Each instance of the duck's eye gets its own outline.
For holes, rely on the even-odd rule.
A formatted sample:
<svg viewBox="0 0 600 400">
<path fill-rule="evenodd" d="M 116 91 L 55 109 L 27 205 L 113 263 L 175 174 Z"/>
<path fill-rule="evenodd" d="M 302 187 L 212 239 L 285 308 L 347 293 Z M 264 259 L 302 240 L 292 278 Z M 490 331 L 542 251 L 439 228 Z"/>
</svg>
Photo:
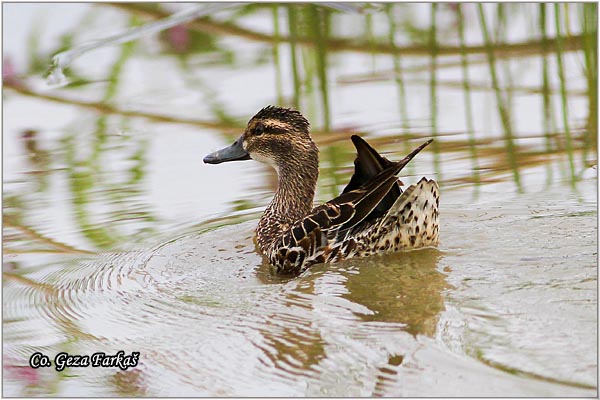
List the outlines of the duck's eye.
<svg viewBox="0 0 600 400">
<path fill-rule="evenodd" d="M 261 135 L 265 130 L 265 126 L 262 124 L 257 124 L 254 129 L 253 132 L 255 135 Z"/>
</svg>

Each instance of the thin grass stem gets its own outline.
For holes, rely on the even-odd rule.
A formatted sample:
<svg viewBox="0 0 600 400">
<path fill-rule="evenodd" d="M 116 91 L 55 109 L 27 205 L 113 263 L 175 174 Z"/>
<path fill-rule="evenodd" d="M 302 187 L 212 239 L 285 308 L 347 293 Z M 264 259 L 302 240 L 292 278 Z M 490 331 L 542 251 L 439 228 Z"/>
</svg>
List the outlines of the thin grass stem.
<svg viewBox="0 0 600 400">
<path fill-rule="evenodd" d="M 471 159 L 474 182 L 478 189 L 480 182 L 480 178 L 478 160 L 476 145 L 474 121 L 472 106 L 471 90 L 469 78 L 468 56 L 465 52 L 461 52 L 461 63 L 463 79 L 464 102 L 466 126 L 469 139 L 469 148 Z M 462 10 L 462 5 L 458 3 L 457 7 L 458 25 L 459 37 L 461 48 L 465 49 L 464 18 Z"/>
<path fill-rule="evenodd" d="M 560 87 L 562 107 L 562 116 L 566 142 L 566 147 L 571 177 L 571 184 L 575 186 L 576 177 L 571 136 L 569 118 L 569 108 L 566 90 L 566 81 L 563 62 L 562 40 L 561 33 L 560 8 L 560 4 L 555 4 L 555 25 L 557 42 L 556 40 L 556 59 L 560 83 Z"/>
<path fill-rule="evenodd" d="M 298 69 L 297 50 L 297 40 L 298 18 L 295 4 L 287 4 L 288 18 L 288 25 L 292 72 L 294 89 L 293 94 L 293 106 L 298 109 L 300 106 L 300 101 L 301 89 L 300 78 Z"/>
<path fill-rule="evenodd" d="M 272 53 L 274 62 L 275 70 L 275 82 L 277 99 L 277 103 L 282 106 L 283 102 L 283 92 L 282 81 L 281 60 L 279 48 L 280 42 L 279 38 L 280 38 L 279 8 L 277 4 L 272 4 L 272 12 L 274 35 L 274 41 L 272 47 Z"/>
<path fill-rule="evenodd" d="M 430 96 L 431 122 L 432 136 L 437 137 L 438 131 L 437 89 L 437 51 L 438 47 L 436 33 L 437 35 L 436 17 L 437 7 L 437 3 L 432 3 L 430 14 L 431 23 L 429 35 L 429 43 L 431 51 L 430 66 Z M 434 140 L 432 147 L 434 162 L 434 168 L 439 181 L 443 181 L 439 153 L 440 152 L 438 140 Z"/>
<path fill-rule="evenodd" d="M 411 146 L 408 141 L 408 137 L 410 129 L 409 120 L 407 109 L 407 101 L 403 75 L 402 60 L 399 51 L 397 51 L 392 55 L 393 63 L 394 80 L 396 85 L 400 119 L 401 119 L 402 132 L 405 136 L 404 145 L 405 154 L 411 151 Z M 395 4 L 389 3 L 386 6 L 386 12 L 388 19 L 389 30 L 388 39 L 391 46 L 397 48 L 395 37 L 397 29 L 394 13 Z M 412 174 L 414 167 L 410 162 L 406 168 L 408 174 Z"/>
<path fill-rule="evenodd" d="M 588 149 L 596 149 L 598 132 L 597 128 L 598 120 L 597 116 L 598 106 L 598 82 L 597 59 L 598 35 L 597 4 L 591 3 L 580 5 L 582 12 L 583 28 L 585 71 L 587 83 L 588 101 L 588 109 L 587 128 L 584 137 L 584 146 L 582 155 L 584 167 L 588 165 Z"/>
<path fill-rule="evenodd" d="M 519 192 L 523 192 L 517 160 L 516 149 L 513 140 L 512 125 L 510 119 L 510 115 L 500 89 L 496 69 L 496 64 L 493 45 L 490 39 L 484 11 L 482 4 L 478 4 L 479 18 L 485 45 L 487 49 L 488 61 L 492 83 L 496 97 L 496 101 L 500 118 L 503 128 L 505 139 L 507 156 L 513 173 L 513 178 Z"/>
<path fill-rule="evenodd" d="M 552 113 L 552 99 L 549 78 L 548 54 L 549 49 L 546 22 L 546 3 L 539 3 L 539 22 L 542 38 L 543 52 L 541 60 L 542 70 L 542 108 L 543 116 L 542 120 L 546 151 L 551 152 L 552 150 L 552 140 L 550 133 L 556 131 L 556 125 L 554 121 L 554 113 Z M 547 184 L 550 185 L 552 181 L 552 166 L 548 165 L 546 174 L 547 178 Z"/>
</svg>

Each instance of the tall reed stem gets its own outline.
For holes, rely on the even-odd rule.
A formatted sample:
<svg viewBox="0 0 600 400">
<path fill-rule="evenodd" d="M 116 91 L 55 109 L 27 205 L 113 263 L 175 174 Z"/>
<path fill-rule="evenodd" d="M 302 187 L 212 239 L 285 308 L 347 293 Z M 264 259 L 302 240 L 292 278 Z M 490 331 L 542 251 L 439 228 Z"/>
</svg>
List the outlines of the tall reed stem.
<svg viewBox="0 0 600 400">
<path fill-rule="evenodd" d="M 571 174 L 571 184 L 575 186 L 576 177 L 571 136 L 569 118 L 569 108 L 566 87 L 566 82 L 564 68 L 563 64 L 561 28 L 560 17 L 560 6 L 557 2 L 554 7 L 555 15 L 556 45 L 556 59 L 560 83 L 560 90 L 562 105 L 562 114 L 566 143 L 566 148 L 568 157 L 570 174 Z"/>
<path fill-rule="evenodd" d="M 505 100 L 502 95 L 496 71 L 496 63 L 493 45 L 490 39 L 484 11 L 482 4 L 478 4 L 479 18 L 482 31 L 487 52 L 489 69 L 496 98 L 499 116 L 503 127 L 509 163 L 513 172 L 513 178 L 519 192 L 523 192 L 518 167 L 516 151 L 513 141 L 513 134 L 509 111 L 507 108 Z"/>
<path fill-rule="evenodd" d="M 465 115 L 468 136 L 469 138 L 469 147 L 472 163 L 473 176 L 475 184 L 478 186 L 480 182 L 480 178 L 477 152 L 476 148 L 475 131 L 473 119 L 471 92 L 468 70 L 468 55 L 463 51 L 461 54 L 461 61 L 463 80 Z M 462 9 L 462 5 L 458 3 L 457 7 L 458 25 L 459 37 L 461 49 L 465 49 L 464 23 L 464 19 Z"/>
</svg>

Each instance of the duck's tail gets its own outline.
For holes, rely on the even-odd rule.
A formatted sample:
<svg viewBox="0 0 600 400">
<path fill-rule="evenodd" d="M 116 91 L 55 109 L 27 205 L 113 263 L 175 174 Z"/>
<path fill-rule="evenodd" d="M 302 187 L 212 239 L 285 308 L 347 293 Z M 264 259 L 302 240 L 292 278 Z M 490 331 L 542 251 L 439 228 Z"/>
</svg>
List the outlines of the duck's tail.
<svg viewBox="0 0 600 400">
<path fill-rule="evenodd" d="M 419 182 L 408 187 L 389 210 L 381 224 L 389 227 L 393 223 L 396 227 L 398 240 L 401 248 L 408 249 L 430 246 L 436 246 L 439 241 L 439 188 L 437 182 L 423 177 Z"/>
</svg>

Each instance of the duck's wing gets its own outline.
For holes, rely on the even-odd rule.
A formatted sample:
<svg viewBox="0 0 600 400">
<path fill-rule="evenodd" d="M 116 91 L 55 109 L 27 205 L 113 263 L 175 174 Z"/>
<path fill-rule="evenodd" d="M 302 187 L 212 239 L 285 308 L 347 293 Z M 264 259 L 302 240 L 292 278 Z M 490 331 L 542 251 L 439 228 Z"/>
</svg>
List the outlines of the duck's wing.
<svg viewBox="0 0 600 400">
<path fill-rule="evenodd" d="M 362 138 L 356 135 L 352 135 L 351 139 L 357 150 L 357 155 L 354 162 L 355 170 L 348 184 L 341 193 L 346 193 L 357 189 L 367 184 L 384 170 L 393 165 L 401 164 L 400 168 L 397 173 L 421 150 L 431 142 L 431 140 L 420 146 L 399 162 L 394 162 L 382 156 Z M 401 187 L 403 183 L 397 179 L 395 184 L 389 192 L 374 209 L 370 218 L 374 219 L 386 214 L 402 193 Z"/>
<path fill-rule="evenodd" d="M 392 162 L 388 160 L 387 166 L 366 183 L 355 189 L 348 191 L 320 206 L 314 209 L 309 215 L 298 221 L 284 234 L 279 245 L 276 250 L 276 259 L 271 262 L 283 268 L 283 272 L 295 272 L 294 268 L 299 268 L 310 259 L 312 263 L 326 261 L 324 256 L 331 242 L 336 242 L 343 238 L 349 230 L 372 217 L 375 210 L 396 186 L 398 181 L 396 174 L 420 151 L 431 142 L 431 140 L 418 147 L 402 160 L 398 162 Z"/>
<path fill-rule="evenodd" d="M 432 141 L 431 139 L 415 149 L 403 159 L 397 162 L 393 162 L 382 156 L 363 139 L 354 134 L 351 138 L 357 150 L 357 156 L 354 162 L 355 166 L 355 171 L 349 183 L 342 193 L 346 193 L 359 188 L 368 184 L 387 168 L 393 167 L 397 169 L 397 175 L 411 159 Z M 374 220 L 382 216 L 387 214 L 390 209 L 396 202 L 402 193 L 401 186 L 404 184 L 397 178 L 395 183 L 386 195 L 376 206 L 366 218 L 367 221 Z"/>
<path fill-rule="evenodd" d="M 367 185 L 363 187 L 343 194 L 316 208 L 308 215 L 295 223 L 285 232 L 269 257 L 272 264 L 276 266 L 279 273 L 298 273 L 303 268 L 315 263 L 324 262 L 329 259 L 327 255 L 331 245 L 336 242 L 336 236 L 341 232 L 345 232 L 365 219 L 389 192 L 397 180 L 394 174 L 394 168 L 388 168 Z"/>
<path fill-rule="evenodd" d="M 397 162 L 392 162 L 382 157 L 363 140 L 356 136 L 352 139 L 355 144 L 360 142 L 369 148 L 372 154 L 376 154 L 381 160 L 385 160 L 387 165 L 384 169 L 359 188 L 343 194 L 325 204 L 350 204 L 354 207 L 355 211 L 352 217 L 338 225 L 332 230 L 330 229 L 330 237 L 338 241 L 342 240 L 350 231 L 354 227 L 363 222 L 367 224 L 388 213 L 389 209 L 395 204 L 401 192 L 399 185 L 399 181 L 396 176 L 416 154 L 433 141 L 431 139 L 416 148 L 403 159 Z M 358 199 L 354 200 L 349 196 L 350 194 L 361 195 Z M 334 236 L 331 232 L 335 232 Z"/>
<path fill-rule="evenodd" d="M 357 150 L 357 155 L 354 161 L 355 170 L 348 184 L 341 193 L 345 193 L 359 188 L 364 185 L 386 168 L 393 164 L 393 162 L 382 156 L 363 139 L 356 135 L 352 135 L 351 139 Z"/>
</svg>

